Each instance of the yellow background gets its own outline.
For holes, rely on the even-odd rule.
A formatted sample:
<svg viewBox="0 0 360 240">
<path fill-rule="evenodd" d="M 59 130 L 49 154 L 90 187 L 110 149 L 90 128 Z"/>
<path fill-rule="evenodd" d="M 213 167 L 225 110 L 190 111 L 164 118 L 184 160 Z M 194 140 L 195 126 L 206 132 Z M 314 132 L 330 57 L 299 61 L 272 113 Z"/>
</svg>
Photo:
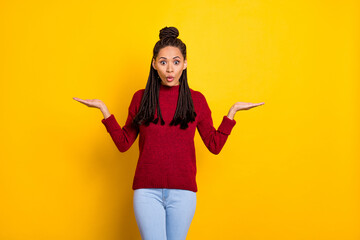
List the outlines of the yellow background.
<svg viewBox="0 0 360 240">
<path fill-rule="evenodd" d="M 0 155 L 0 240 L 55 240 L 59 239 L 84 240 L 141 239 L 133 211 L 131 187 L 138 155 L 138 139 L 127 152 L 120 154 L 100 120 L 104 117 L 98 109 L 88 107 L 72 99 L 73 97 L 102 99 L 123 127 L 133 92 L 146 86 L 154 44 L 158 39 L 159 30 L 166 26 L 176 26 L 188 50 L 188 78 L 190 87 L 203 93 L 208 100 L 216 129 L 234 102 L 266 102 L 263 106 L 236 113 L 235 118 L 237 122 L 220 155 L 213 155 L 206 148 L 197 132 L 195 138 L 198 171 L 197 180 L 199 189 L 197 208 L 187 239 L 306 240 L 351 240 L 360 239 L 359 145 L 360 141 L 359 121 L 360 5 L 358 1 L 268 1 L 264 0 L 190 1 L 21 1 L 1 1 L 0 8 L 1 149 Z"/>
</svg>

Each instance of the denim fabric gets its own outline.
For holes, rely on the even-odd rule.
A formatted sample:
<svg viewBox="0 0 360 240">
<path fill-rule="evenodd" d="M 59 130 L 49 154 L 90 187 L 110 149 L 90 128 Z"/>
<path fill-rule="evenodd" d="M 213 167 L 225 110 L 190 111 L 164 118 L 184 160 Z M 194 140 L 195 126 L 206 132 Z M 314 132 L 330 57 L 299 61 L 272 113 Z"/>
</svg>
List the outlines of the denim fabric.
<svg viewBox="0 0 360 240">
<path fill-rule="evenodd" d="M 192 220 L 195 213 L 196 205 L 196 192 L 179 189 L 155 188 L 142 188 L 134 190 L 133 203 L 135 217 L 143 240 L 185 240 Z"/>
</svg>

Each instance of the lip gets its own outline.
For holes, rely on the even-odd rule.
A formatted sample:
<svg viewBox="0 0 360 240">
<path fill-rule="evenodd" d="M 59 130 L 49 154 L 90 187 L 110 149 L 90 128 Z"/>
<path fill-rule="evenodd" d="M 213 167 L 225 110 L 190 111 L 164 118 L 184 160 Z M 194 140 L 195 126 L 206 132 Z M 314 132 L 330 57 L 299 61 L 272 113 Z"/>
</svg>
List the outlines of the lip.
<svg viewBox="0 0 360 240">
<path fill-rule="evenodd" d="M 167 77 L 166 76 L 166 80 L 169 82 L 170 82 L 174 81 L 174 77 L 169 77 L 171 76 Z"/>
</svg>

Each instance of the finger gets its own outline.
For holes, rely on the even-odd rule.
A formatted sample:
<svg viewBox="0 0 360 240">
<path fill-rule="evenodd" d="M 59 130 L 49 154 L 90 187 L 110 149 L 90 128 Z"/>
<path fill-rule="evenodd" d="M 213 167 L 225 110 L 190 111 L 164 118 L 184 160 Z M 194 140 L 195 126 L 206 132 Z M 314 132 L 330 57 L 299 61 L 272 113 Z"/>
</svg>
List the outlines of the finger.
<svg viewBox="0 0 360 240">
<path fill-rule="evenodd" d="M 256 104 L 256 105 L 251 106 L 251 108 L 257 107 L 261 105 Z"/>
<path fill-rule="evenodd" d="M 252 104 L 248 106 L 247 109 L 250 109 L 261 105 L 263 104 Z"/>
<path fill-rule="evenodd" d="M 86 105 L 87 105 L 91 104 L 86 100 L 79 99 L 76 101 L 78 101 Z"/>
<path fill-rule="evenodd" d="M 81 101 L 82 99 L 75 97 L 72 98 L 77 101 Z"/>
<path fill-rule="evenodd" d="M 78 100 L 87 101 L 91 99 L 83 99 L 75 97 L 72 98 L 75 100 Z"/>
<path fill-rule="evenodd" d="M 78 99 L 74 99 L 80 102 L 85 103 L 87 101 L 82 99 L 76 98 Z"/>
</svg>

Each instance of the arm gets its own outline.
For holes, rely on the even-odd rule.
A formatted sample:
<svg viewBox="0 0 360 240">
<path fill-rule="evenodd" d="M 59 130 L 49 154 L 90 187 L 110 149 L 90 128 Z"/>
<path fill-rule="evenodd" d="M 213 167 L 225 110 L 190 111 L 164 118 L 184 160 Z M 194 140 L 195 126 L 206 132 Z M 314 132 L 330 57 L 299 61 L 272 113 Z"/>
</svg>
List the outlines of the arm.
<svg viewBox="0 0 360 240">
<path fill-rule="evenodd" d="M 103 105 L 101 105 L 100 109 L 104 117 L 104 119 L 107 119 L 111 115 L 108 109 L 105 104 Z"/>
<path fill-rule="evenodd" d="M 102 122 L 105 126 L 107 130 L 110 134 L 113 140 L 120 152 L 124 152 L 128 150 L 136 139 L 139 131 L 137 126 L 132 125 L 132 121 L 135 116 L 136 108 L 136 103 L 138 102 L 138 98 L 140 91 L 137 91 L 133 96 L 129 109 L 128 117 L 126 123 L 123 128 L 120 127 L 114 116 L 110 113 L 105 104 L 101 100 L 97 99 L 82 99 L 74 97 L 73 99 L 79 102 L 84 104 L 89 107 L 96 108 L 100 109 L 104 117 L 102 120 Z"/>
<path fill-rule="evenodd" d="M 205 97 L 201 94 L 200 96 L 201 108 L 202 109 L 197 126 L 200 135 L 204 143 L 211 153 L 215 154 L 219 154 L 232 130 L 232 129 L 236 123 L 235 119 L 231 119 L 227 116 L 223 116 L 223 119 L 218 129 L 216 130 L 213 125 L 213 121 L 211 115 L 211 111 L 206 101 Z"/>
<path fill-rule="evenodd" d="M 138 128 L 132 126 L 132 121 L 135 116 L 136 115 L 130 112 L 129 113 L 127 120 L 125 124 L 122 128 L 120 126 L 115 118 L 116 117 L 112 114 L 107 118 L 106 119 L 102 119 L 102 122 L 105 126 L 116 146 L 120 152 L 124 152 L 128 150 L 136 139 L 139 133 Z"/>
<path fill-rule="evenodd" d="M 120 152 L 124 152 L 128 150 L 132 145 L 136 139 L 138 135 L 139 131 L 138 127 L 133 125 L 132 122 L 136 114 L 133 112 L 134 108 L 134 96 L 133 99 L 131 103 L 129 108 L 128 115 L 125 125 L 121 128 L 116 119 L 114 115 L 109 113 L 104 109 L 102 109 L 103 114 L 105 118 L 101 120 L 102 122 L 105 126 L 107 131 L 110 135 L 113 141 Z"/>
</svg>

